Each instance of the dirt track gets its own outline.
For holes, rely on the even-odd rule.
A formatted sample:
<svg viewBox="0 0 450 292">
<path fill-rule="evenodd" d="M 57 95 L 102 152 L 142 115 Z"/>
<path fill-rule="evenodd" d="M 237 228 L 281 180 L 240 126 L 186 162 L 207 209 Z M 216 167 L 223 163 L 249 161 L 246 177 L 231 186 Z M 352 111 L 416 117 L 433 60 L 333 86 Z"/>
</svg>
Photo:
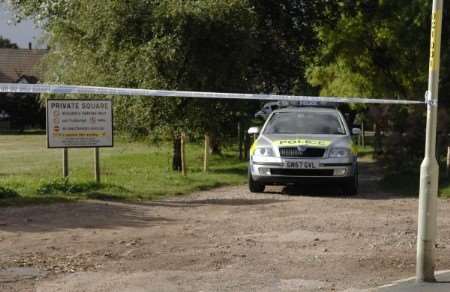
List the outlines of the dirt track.
<svg viewBox="0 0 450 292">
<path fill-rule="evenodd" d="M 320 190 L 319 195 L 306 195 L 277 188 L 270 188 L 271 193 L 250 194 L 245 186 L 220 189 L 197 193 L 190 196 L 140 204 L 128 204 L 92 201 L 73 204 L 0 209 L 0 291 L 197 291 L 334 291 L 362 289 L 373 287 L 414 274 L 417 200 L 413 198 L 400 198 L 378 191 L 373 166 L 367 163 L 362 168 L 361 195 L 353 198 L 343 198 L 329 190 Z M 450 205 L 448 201 L 440 201 L 439 220 L 438 269 L 447 269 L 450 265 Z"/>
</svg>

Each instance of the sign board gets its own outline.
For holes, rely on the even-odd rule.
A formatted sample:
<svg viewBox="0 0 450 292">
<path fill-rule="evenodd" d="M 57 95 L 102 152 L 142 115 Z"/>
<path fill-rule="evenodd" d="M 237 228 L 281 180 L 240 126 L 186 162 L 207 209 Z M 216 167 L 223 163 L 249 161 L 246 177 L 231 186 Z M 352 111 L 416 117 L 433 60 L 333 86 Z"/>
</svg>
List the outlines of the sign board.
<svg viewBox="0 0 450 292">
<path fill-rule="evenodd" d="M 48 148 L 73 148 L 96 147 L 113 147 L 113 137 L 112 100 L 47 100 L 47 136 Z"/>
</svg>

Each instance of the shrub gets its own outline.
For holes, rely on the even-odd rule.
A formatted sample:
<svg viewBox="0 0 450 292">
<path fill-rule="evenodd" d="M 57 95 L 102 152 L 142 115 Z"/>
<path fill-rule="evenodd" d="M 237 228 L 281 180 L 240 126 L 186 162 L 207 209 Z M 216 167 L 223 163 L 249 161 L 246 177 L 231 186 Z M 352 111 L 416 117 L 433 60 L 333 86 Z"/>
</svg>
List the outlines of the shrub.
<svg viewBox="0 0 450 292">
<path fill-rule="evenodd" d="M 68 178 L 59 178 L 53 180 L 49 182 L 41 182 L 38 188 L 37 192 L 43 195 L 47 195 L 59 193 L 70 194 L 74 194 L 86 192 L 92 190 L 98 189 L 100 187 L 95 183 L 71 183 Z"/>
<path fill-rule="evenodd" d="M 0 199 L 14 198 L 19 196 L 17 192 L 11 189 L 3 187 L 0 186 Z"/>
</svg>

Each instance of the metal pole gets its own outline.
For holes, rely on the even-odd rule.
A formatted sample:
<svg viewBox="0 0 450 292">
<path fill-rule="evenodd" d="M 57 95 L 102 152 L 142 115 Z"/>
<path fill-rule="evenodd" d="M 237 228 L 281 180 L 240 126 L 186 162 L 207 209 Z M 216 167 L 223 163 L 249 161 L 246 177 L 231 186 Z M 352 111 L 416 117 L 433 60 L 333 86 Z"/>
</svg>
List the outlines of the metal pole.
<svg viewBox="0 0 450 292">
<path fill-rule="evenodd" d="M 94 162 L 95 180 L 97 184 L 100 184 L 101 180 L 100 165 L 100 151 L 98 147 L 95 148 Z"/>
<path fill-rule="evenodd" d="M 68 148 L 64 148 L 63 151 L 63 165 L 62 163 L 63 171 L 63 177 L 66 178 L 69 176 L 69 168 L 68 163 L 69 165 L 68 158 Z"/>
<path fill-rule="evenodd" d="M 417 248 L 417 255 L 416 278 L 417 282 L 435 282 L 435 262 L 434 258 L 437 223 L 437 200 L 439 169 L 436 157 L 436 133 L 437 123 L 440 56 L 441 41 L 443 0 L 433 0 L 432 24 L 430 50 L 429 79 L 428 91 L 426 95 L 427 105 L 427 121 L 426 132 L 425 157 L 421 166 L 420 182 L 419 205 Z"/>
<path fill-rule="evenodd" d="M 365 147 L 365 132 L 364 121 L 362 121 L 361 126 L 361 143 L 362 145 L 360 146 Z"/>
</svg>

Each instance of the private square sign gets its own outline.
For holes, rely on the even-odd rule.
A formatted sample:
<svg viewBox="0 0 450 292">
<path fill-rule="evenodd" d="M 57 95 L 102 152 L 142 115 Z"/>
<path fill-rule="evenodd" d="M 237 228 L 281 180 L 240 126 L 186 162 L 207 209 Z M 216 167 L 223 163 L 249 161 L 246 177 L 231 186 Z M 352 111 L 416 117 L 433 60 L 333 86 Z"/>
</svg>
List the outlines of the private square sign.
<svg viewBox="0 0 450 292">
<path fill-rule="evenodd" d="M 113 147 L 112 100 L 47 100 L 47 136 L 48 148 L 74 148 L 97 147 Z"/>
</svg>

